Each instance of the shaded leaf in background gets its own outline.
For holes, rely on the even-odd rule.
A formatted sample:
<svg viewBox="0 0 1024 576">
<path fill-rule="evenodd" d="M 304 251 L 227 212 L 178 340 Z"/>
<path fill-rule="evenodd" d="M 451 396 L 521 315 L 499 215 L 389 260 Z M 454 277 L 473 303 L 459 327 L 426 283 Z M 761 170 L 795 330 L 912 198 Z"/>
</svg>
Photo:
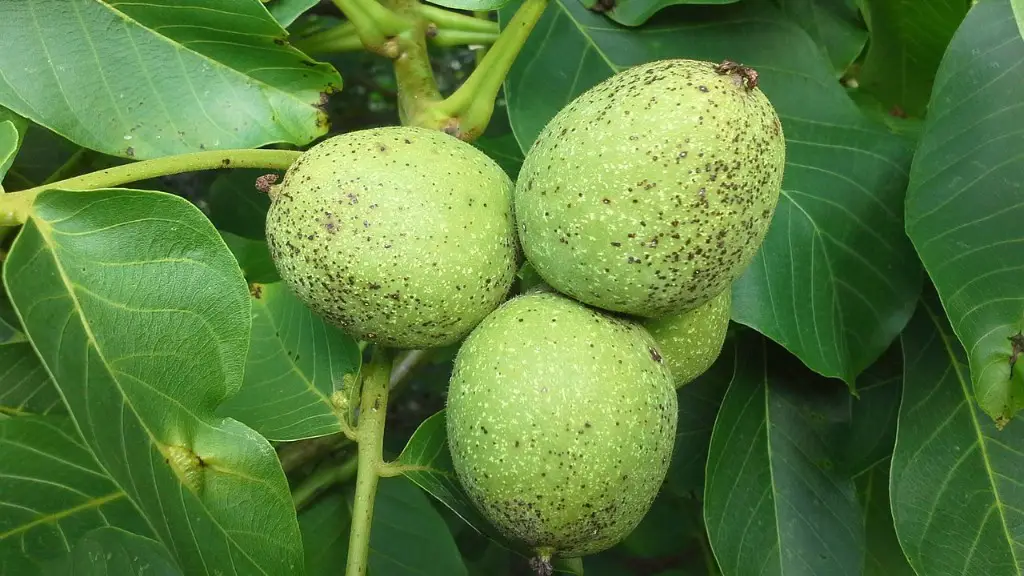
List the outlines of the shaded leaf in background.
<svg viewBox="0 0 1024 576">
<path fill-rule="evenodd" d="M 417 486 L 402 476 L 380 479 L 375 502 L 371 536 L 371 548 L 369 562 L 370 573 L 385 576 L 425 575 L 430 576 L 465 576 L 467 571 L 455 542 L 445 522 L 428 498 Z"/>
<path fill-rule="evenodd" d="M 234 256 L 247 282 L 251 283 L 267 284 L 274 283 L 280 280 L 280 275 L 274 263 L 267 244 L 265 240 L 256 240 L 236 235 L 229 232 L 219 231 L 222 238 Z"/>
<path fill-rule="evenodd" d="M 839 470 L 851 476 L 855 476 L 865 472 L 891 456 L 895 439 L 902 387 L 902 350 L 897 339 L 877 362 L 867 369 L 858 380 L 858 395 L 852 399 L 850 428 L 843 436 L 841 444 L 843 453 L 838 466 Z"/>
<path fill-rule="evenodd" d="M 835 443 L 848 425 L 848 391 L 839 384 L 821 379 L 793 361 L 784 352 L 750 332 L 736 342 L 745 355 L 724 399 L 716 421 L 709 452 L 704 497 L 704 514 L 711 545 L 724 576 L 745 576 L 749 574 L 794 575 L 800 574 L 861 575 L 864 539 L 853 479 L 835 472 Z"/>
<path fill-rule="evenodd" d="M 707 371 L 692 382 L 679 388 L 677 394 L 679 410 L 676 438 L 672 455 L 672 461 L 666 477 L 666 487 L 679 496 L 699 496 L 703 494 L 705 468 L 710 441 L 716 417 L 723 398 L 735 376 L 739 352 L 733 340 L 729 339 L 725 343 L 718 359 Z"/>
<path fill-rule="evenodd" d="M 477 139 L 473 143 L 501 166 L 513 181 L 517 178 L 523 162 L 523 153 L 511 129 L 506 108 L 496 110 L 483 135 Z"/>
<path fill-rule="evenodd" d="M 760 83 L 780 115 L 787 140 L 787 164 L 780 201 L 761 251 L 734 286 L 733 319 L 765 334 L 798 356 L 806 365 L 825 376 L 842 378 L 848 383 L 885 351 L 910 317 L 919 292 L 922 271 L 902 226 L 903 201 L 911 152 L 905 141 L 865 117 L 835 79 L 832 68 L 806 33 L 765 0 L 751 0 L 725 6 L 675 9 L 652 21 L 642 34 L 608 26 L 605 19 L 584 9 L 576 0 L 557 0 L 550 5 L 514 64 L 505 86 L 513 131 L 524 150 L 529 147 L 546 122 L 574 96 L 624 67 L 661 58 L 684 57 L 716 61 L 729 58 L 761 70 Z M 499 12 L 506 24 L 515 6 L 510 5 Z"/>
<path fill-rule="evenodd" d="M 957 341 L 933 294 L 928 294 L 902 336 L 905 364 L 903 399 L 891 469 L 890 496 L 896 532 L 910 562 L 919 575 L 1018 576 L 1024 569 L 1024 487 L 1019 479 L 1024 478 L 1024 421 L 1014 420 L 1001 430 L 975 405 L 963 347 Z"/>
<path fill-rule="evenodd" d="M 0 414 L 13 415 L 63 413 L 65 408 L 57 390 L 29 342 L 24 340 L 0 342 Z"/>
<path fill-rule="evenodd" d="M 1004 421 L 1024 407 L 1024 361 L 1014 363 L 1016 349 L 1024 350 L 1024 336 L 1017 347 L 1011 339 L 1024 331 L 1024 297 L 1020 288 L 1024 269 L 1024 103 L 1020 95 L 1024 80 L 1024 41 L 1019 34 L 1008 0 L 985 0 L 974 7 L 953 40 L 938 73 L 931 107 L 914 161 L 907 203 L 907 230 L 937 290 L 955 333 L 968 352 L 975 397 L 989 417 Z"/>
<path fill-rule="evenodd" d="M 248 288 L 233 258 L 209 221 L 185 199 L 164 193 L 119 189 L 76 192 L 49 190 L 40 194 L 4 265 L 4 282 L 26 332 L 62 395 L 79 432 L 99 462 L 149 522 L 158 540 L 166 546 L 186 574 L 239 574 L 263 571 L 282 575 L 302 573 L 301 540 L 285 477 L 270 443 L 239 422 L 214 416 L 216 406 L 241 386 L 250 329 Z M 258 510 L 238 503 L 259 502 Z"/>
<path fill-rule="evenodd" d="M 2 181 L 13 161 L 20 143 L 19 133 L 13 122 L 9 120 L 0 121 L 0 181 Z"/>
<path fill-rule="evenodd" d="M 927 2 L 882 0 L 859 0 L 871 37 L 866 56 L 857 78 L 861 87 L 873 94 L 889 108 L 897 107 L 909 116 L 924 117 L 932 89 L 932 83 L 948 43 L 967 12 L 970 4 L 969 0 L 931 0 Z"/>
<path fill-rule="evenodd" d="M 802 26 L 818 45 L 831 62 L 836 78 L 841 77 L 862 52 L 868 40 L 868 34 L 858 10 L 849 0 L 780 0 L 779 3 L 785 13 Z"/>
<path fill-rule="evenodd" d="M 270 205 L 269 196 L 257 190 L 255 184 L 257 177 L 266 174 L 275 174 L 280 177 L 284 175 L 284 171 L 276 170 L 232 169 L 224 172 L 216 177 L 210 187 L 208 195 L 204 200 L 210 219 L 218 230 L 225 231 L 246 238 L 260 240 L 265 239 L 265 229 L 266 215 Z"/>
<path fill-rule="evenodd" d="M 479 532 L 490 535 L 494 531 L 476 509 L 462 488 L 456 475 L 448 446 L 445 419 L 445 411 L 442 409 L 423 421 L 411 437 L 397 460 L 402 465 L 422 467 L 427 470 L 404 471 L 404 476 L 437 499 L 449 508 L 458 516 Z"/>
<path fill-rule="evenodd" d="M 269 284 L 250 284 L 253 317 L 252 330 L 242 389 L 218 407 L 218 413 L 241 421 L 272 441 L 290 441 L 334 434 L 342 431 L 341 422 L 331 402 L 331 396 L 346 374 L 358 374 L 362 362 L 358 344 L 352 337 L 327 324 L 300 302 L 282 281 Z"/>
<path fill-rule="evenodd" d="M 334 491 L 324 495 L 299 512 L 298 520 L 302 536 L 305 559 L 306 576 L 336 576 L 346 564 L 351 515 L 351 505 L 343 491 Z M 375 536 L 371 529 L 371 539 Z"/>
<path fill-rule="evenodd" d="M 381 479 L 377 489 L 370 537 L 369 576 L 455 576 L 466 575 L 467 571 L 454 540 L 445 522 L 428 498 L 415 484 L 400 476 Z M 345 565 L 351 517 L 352 496 L 350 488 L 343 491 L 334 491 L 320 498 L 299 514 L 300 526 L 302 530 L 308 576 L 325 576 L 337 574 Z"/>
<path fill-rule="evenodd" d="M 615 22 L 626 26 L 635 27 L 644 24 L 658 12 L 671 6 L 693 4 L 702 5 L 729 4 L 739 0 L 590 0 L 579 0 L 586 9 L 594 10 L 597 5 L 603 5 L 595 10 L 602 13 Z M 605 1 L 610 5 L 610 9 L 603 9 Z"/>
<path fill-rule="evenodd" d="M 857 489 L 864 516 L 865 547 L 864 552 L 864 576 L 916 576 L 901 548 L 894 529 L 888 489 L 888 473 L 890 462 L 886 460 L 872 467 L 856 478 Z"/>
<path fill-rule="evenodd" d="M 282 27 L 287 27 L 293 23 L 297 18 L 314 6 L 318 4 L 319 0 L 272 0 L 266 5 L 270 12 Z"/>
<path fill-rule="evenodd" d="M 184 576 L 163 546 L 154 540 L 113 527 L 104 527 L 92 530 L 74 543 L 71 551 L 66 557 L 49 564 L 45 572 L 46 576 Z"/>
<path fill-rule="evenodd" d="M 25 416 L 0 421 L 0 557 L 18 557 L 24 568 L 0 573 L 23 576 L 39 574 L 45 562 L 59 558 L 85 534 L 94 528 L 113 526 L 146 535 L 153 533 L 122 491 L 99 467 L 88 450 L 81 442 L 72 422 L 63 416 Z"/>
<path fill-rule="evenodd" d="M 36 124 L 30 124 L 26 128 L 20 151 L 4 179 L 4 186 L 10 191 L 33 187 L 42 184 L 63 167 L 86 159 L 92 153 L 50 131 Z"/>
<path fill-rule="evenodd" d="M 145 3 L 83 0 L 30 0 L 9 4 L 0 23 L 0 68 L 6 72 L 0 82 L 0 103 L 19 114 L 49 128 L 79 145 L 120 157 L 142 159 L 206 149 L 247 148 L 280 142 L 303 145 L 326 132 L 326 116 L 320 109 L 323 97 L 339 89 L 342 81 L 333 67 L 315 62 L 282 41 L 287 34 L 259 2 L 212 0 L 199 5 L 184 5 L 174 0 L 153 0 Z"/>
</svg>

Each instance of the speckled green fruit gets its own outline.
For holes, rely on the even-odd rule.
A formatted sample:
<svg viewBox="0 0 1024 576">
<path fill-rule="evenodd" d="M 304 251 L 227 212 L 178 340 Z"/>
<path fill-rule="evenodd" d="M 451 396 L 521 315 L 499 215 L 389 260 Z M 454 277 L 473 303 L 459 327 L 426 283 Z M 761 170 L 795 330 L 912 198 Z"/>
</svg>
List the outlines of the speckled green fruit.
<svg viewBox="0 0 1024 576">
<path fill-rule="evenodd" d="M 493 312 L 471 332 L 458 351 L 449 388 L 446 416 L 449 444 L 456 474 L 474 504 L 506 538 L 534 551 L 539 556 L 570 557 L 590 554 L 609 548 L 632 531 L 649 509 L 665 477 L 673 448 L 678 415 L 676 395 L 671 376 L 654 339 L 636 322 L 609 315 L 553 292 L 537 292 L 512 298 Z"/>
<path fill-rule="evenodd" d="M 312 147 L 289 168 L 280 184 L 271 190 L 272 201 L 265 224 L 270 253 L 282 278 L 311 310 L 357 338 L 397 348 L 423 348 L 450 345 L 464 336 L 505 298 L 514 279 L 518 249 L 511 206 L 512 182 L 499 166 L 478 149 L 440 131 L 398 126 L 363 130 L 335 136 Z"/>
<path fill-rule="evenodd" d="M 677 388 L 689 383 L 708 370 L 720 354 L 727 334 L 731 311 L 732 291 L 728 288 L 712 299 L 692 310 L 678 314 L 644 321 L 643 325 L 658 343 L 662 354 L 671 371 Z"/>
<path fill-rule="evenodd" d="M 774 108 L 759 88 L 748 89 L 740 72 L 719 73 L 714 63 L 680 59 L 655 61 L 627 69 L 586 91 L 561 110 L 546 126 L 528 151 L 518 179 L 514 204 L 520 240 L 528 260 L 552 287 L 585 303 L 613 311 L 645 317 L 658 317 L 690 310 L 727 288 L 748 266 L 766 234 L 779 197 L 785 157 L 784 135 Z"/>
</svg>

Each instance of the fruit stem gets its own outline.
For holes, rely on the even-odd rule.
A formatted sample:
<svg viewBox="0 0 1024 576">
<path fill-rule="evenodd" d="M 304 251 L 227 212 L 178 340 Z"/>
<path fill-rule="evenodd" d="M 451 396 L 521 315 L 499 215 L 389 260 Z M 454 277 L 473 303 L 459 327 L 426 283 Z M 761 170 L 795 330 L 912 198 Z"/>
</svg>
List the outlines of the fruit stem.
<svg viewBox="0 0 1024 576">
<path fill-rule="evenodd" d="M 392 355 L 388 349 L 375 345 L 369 366 L 365 370 L 356 434 L 358 443 L 358 468 L 349 540 L 346 576 L 366 576 L 372 520 L 375 496 L 383 463 L 382 450 L 389 389 Z"/>
<path fill-rule="evenodd" d="M 431 24 L 418 13 L 420 4 L 418 0 L 389 0 L 389 5 L 392 10 L 412 20 L 415 24 L 409 29 L 404 31 L 393 39 L 395 49 L 393 66 L 396 77 L 399 119 L 403 125 L 409 124 L 411 119 L 419 117 L 422 111 L 428 109 L 442 98 L 431 64 L 427 44 L 428 29 Z"/>
<path fill-rule="evenodd" d="M 297 511 L 301 510 L 325 489 L 333 485 L 342 484 L 349 481 L 357 472 L 358 460 L 354 457 L 350 457 L 339 465 L 332 464 L 318 469 L 303 480 L 292 492 L 293 505 Z"/>
<path fill-rule="evenodd" d="M 451 95 L 434 106 L 429 116 L 448 118 L 447 126 L 443 127 L 446 131 L 464 140 L 473 141 L 483 133 L 490 121 L 498 93 L 511 67 L 529 36 L 546 9 L 549 0 L 525 0 L 465 82 Z"/>
<path fill-rule="evenodd" d="M 358 37 L 367 50 L 390 57 L 394 57 L 391 39 L 412 28 L 413 22 L 381 4 L 376 0 L 332 0 L 353 26 Z"/>
<path fill-rule="evenodd" d="M 445 47 L 467 45 L 489 45 L 494 43 L 500 35 L 496 32 L 484 32 L 453 30 L 442 29 L 439 29 L 430 40 L 433 45 Z"/>
<path fill-rule="evenodd" d="M 91 190 L 118 186 L 127 183 L 168 175 L 205 170 L 232 168 L 259 168 L 273 170 L 286 170 L 303 153 L 299 151 L 256 149 L 232 149 L 230 150 L 207 151 L 169 156 L 125 164 L 27 189 L 0 195 L 0 226 L 23 224 L 27 219 L 34 199 L 40 192 L 50 189 L 75 190 Z"/>
<path fill-rule="evenodd" d="M 441 30 L 469 32 L 477 32 L 497 35 L 500 31 L 498 24 L 491 20 L 478 18 L 427 4 L 420 4 L 415 7 L 415 12 L 426 21 L 435 25 Z"/>
</svg>

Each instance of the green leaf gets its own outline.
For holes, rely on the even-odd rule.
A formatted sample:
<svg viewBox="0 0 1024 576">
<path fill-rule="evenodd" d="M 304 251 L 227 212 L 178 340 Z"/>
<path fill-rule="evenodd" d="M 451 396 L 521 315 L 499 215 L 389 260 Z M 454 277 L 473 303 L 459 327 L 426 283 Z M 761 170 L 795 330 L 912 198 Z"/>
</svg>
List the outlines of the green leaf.
<svg viewBox="0 0 1024 576">
<path fill-rule="evenodd" d="M 92 153 L 45 128 L 35 124 L 26 126 L 20 150 L 6 176 L 4 182 L 8 190 L 14 190 L 28 188 L 42 184 L 64 168 L 85 162 Z"/>
<path fill-rule="evenodd" d="M 930 114 L 926 120 L 913 166 L 907 202 L 907 231 L 937 289 L 956 335 L 968 351 L 975 397 L 988 416 L 1002 423 L 1024 408 L 1024 363 L 1015 361 L 1024 344 L 1024 299 L 1021 295 L 1021 274 L 1024 269 L 1024 153 L 1024 110 L 1019 89 L 1024 83 L 1024 40 L 1019 35 L 1008 0 L 988 0 L 975 6 L 952 42 L 938 74 Z"/>
<path fill-rule="evenodd" d="M 351 505 L 340 490 L 324 495 L 299 513 L 298 520 L 302 536 L 305 559 L 306 576 L 337 576 L 346 564 L 349 532 L 351 519 Z M 374 534 L 371 528 L 371 545 Z"/>
<path fill-rule="evenodd" d="M 834 444 L 848 424 L 848 394 L 841 386 L 818 378 L 799 366 L 779 366 L 790 361 L 785 353 L 750 333 L 737 343 L 744 356 L 724 400 L 715 425 L 708 458 L 704 513 L 711 545 L 724 576 L 755 574 L 789 575 L 800 574 L 860 575 L 864 540 L 853 480 L 835 471 Z"/>
<path fill-rule="evenodd" d="M 98 527 L 113 526 L 147 535 L 153 532 L 125 496 L 124 492 L 106 475 L 80 440 L 72 422 L 61 416 L 25 416 L 0 421 L 0 555 L 7 562 L 24 564 L 21 569 L 9 570 L 0 562 L 0 573 L 23 576 L 39 574 L 43 563 L 62 557 L 81 536 Z"/>
<path fill-rule="evenodd" d="M 507 110 L 496 111 L 483 135 L 472 143 L 497 162 L 505 171 L 513 181 L 517 178 L 523 162 L 523 153 L 511 129 L 508 116 Z"/>
<path fill-rule="evenodd" d="M 70 553 L 64 558 L 49 565 L 45 573 L 49 576 L 182 576 L 182 573 L 163 546 L 154 540 L 112 527 L 105 527 L 92 530 L 75 543 Z"/>
<path fill-rule="evenodd" d="M 20 142 L 20 138 L 19 133 L 14 123 L 9 120 L 0 121 L 0 181 L 2 181 L 13 161 L 18 149 Z"/>
<path fill-rule="evenodd" d="M 888 489 L 888 477 L 889 461 L 885 460 L 856 478 L 858 494 L 863 511 L 865 540 L 864 576 L 916 576 L 901 548 L 894 528 Z"/>
<path fill-rule="evenodd" d="M 266 240 L 256 240 L 236 235 L 229 232 L 220 231 L 220 235 L 234 256 L 238 265 L 247 281 L 251 283 L 268 284 L 277 282 L 281 279 L 274 263 L 267 244 Z"/>
<path fill-rule="evenodd" d="M 1024 38 L 1024 0 L 1011 0 L 1011 4 L 1021 37 Z"/>
<path fill-rule="evenodd" d="M 261 571 L 284 575 L 302 572 L 301 540 L 285 477 L 270 443 L 239 422 L 214 416 L 216 406 L 240 388 L 250 332 L 250 306 L 247 287 L 229 251 L 201 211 L 180 197 L 157 192 L 118 189 L 81 192 L 50 190 L 40 194 L 4 265 L 4 281 L 27 334 L 63 396 L 76 426 L 98 461 L 148 521 L 186 574 L 247 574 Z M 258 502 L 258 513 L 248 504 Z"/>
<path fill-rule="evenodd" d="M 300 16 L 317 4 L 320 0 L 273 0 L 269 2 L 268 7 L 270 12 L 282 27 L 288 27 Z"/>
<path fill-rule="evenodd" d="M 703 495 L 705 469 L 709 446 L 716 417 L 724 396 L 735 376 L 739 353 L 732 339 L 727 339 L 718 360 L 703 374 L 693 381 L 679 388 L 677 394 L 679 413 L 676 438 L 671 463 L 666 480 L 666 486 L 678 496 Z"/>
<path fill-rule="evenodd" d="M 6 72 L 0 82 L 0 104 L 83 146 L 120 157 L 144 159 L 205 149 L 250 148 L 272 143 L 306 144 L 327 131 L 321 99 L 340 88 L 341 79 L 331 66 L 313 62 L 285 42 L 286 33 L 259 2 L 222 0 L 185 5 L 175 0 L 135 2 L 80 0 L 30 0 L 10 5 L 0 21 L 0 68 Z"/>
<path fill-rule="evenodd" d="M 336 388 L 341 389 L 344 375 L 357 375 L 360 369 L 361 356 L 358 344 L 352 337 L 327 324 L 299 301 L 283 282 L 251 285 L 252 309 L 252 333 L 242 390 L 221 405 L 217 413 L 241 421 L 272 441 L 292 441 L 342 432 L 338 414 L 331 401 L 331 396 Z"/>
<path fill-rule="evenodd" d="M 1019 575 L 1024 568 L 1024 535 L 1019 528 L 1024 522 L 1024 492 L 1019 481 L 1024 475 L 1024 423 L 1016 419 L 1001 430 L 975 406 L 964 353 L 934 297 L 926 297 L 902 336 L 905 364 L 904 388 L 896 442 L 891 468 L 890 491 L 896 531 L 908 559 L 918 574 L 933 576 L 957 575 L 982 576 Z"/>
<path fill-rule="evenodd" d="M 209 194 L 206 200 L 210 219 L 218 229 L 246 238 L 260 240 L 265 239 L 265 223 L 270 204 L 269 196 L 258 191 L 255 186 L 256 179 L 263 174 L 275 174 L 282 177 L 284 172 L 276 170 L 233 169 L 225 172 L 215 179 L 209 189 Z"/>
<path fill-rule="evenodd" d="M 399 464 L 421 468 L 404 472 L 404 476 L 448 507 L 453 512 L 478 532 L 493 536 L 495 531 L 480 514 L 465 493 L 455 473 L 447 441 L 445 414 L 443 409 L 424 420 L 411 437 L 397 460 Z"/>
<path fill-rule="evenodd" d="M 879 360 L 865 371 L 858 381 L 858 396 L 852 400 L 850 429 L 843 437 L 842 446 L 843 453 L 839 465 L 840 470 L 854 477 L 865 472 L 891 457 L 895 438 L 902 387 L 902 350 L 897 340 Z"/>
<path fill-rule="evenodd" d="M 583 559 L 581 558 L 570 558 L 568 559 L 555 559 L 552 563 L 555 573 L 568 574 L 576 576 L 584 576 Z"/>
<path fill-rule="evenodd" d="M 57 390 L 29 342 L 23 340 L 0 342 L 0 414 L 16 415 L 62 413 L 66 411 Z"/>
<path fill-rule="evenodd" d="M 670 6 L 683 5 L 704 5 L 727 4 L 739 1 L 737 0 L 580 0 L 581 4 L 589 10 L 602 13 L 615 22 L 626 26 L 635 27 L 642 25 L 652 18 L 656 13 Z M 609 10 L 606 6 L 610 6 Z"/>
<path fill-rule="evenodd" d="M 454 540 L 444 520 L 424 493 L 415 484 L 399 476 L 380 480 L 375 502 L 371 534 L 371 549 L 369 561 L 370 575 L 389 576 L 423 575 L 428 576 L 465 576 L 467 571 Z"/>
<path fill-rule="evenodd" d="M 642 34 L 608 26 L 606 20 L 570 0 L 554 0 L 514 64 L 505 86 L 513 129 L 522 148 L 527 149 L 546 122 L 576 95 L 623 68 L 656 59 L 682 57 L 716 61 L 734 59 L 760 70 L 760 84 L 780 115 L 787 141 L 787 163 L 781 198 L 761 251 L 734 287 L 733 320 L 756 329 L 787 348 L 815 372 L 852 383 L 857 375 L 885 351 L 913 312 L 922 277 L 920 265 L 903 229 L 902 212 L 911 151 L 906 141 L 865 117 L 836 80 L 831 67 L 805 32 L 764 0 L 713 7 L 682 7 L 644 29 Z M 515 6 L 511 5 L 499 12 L 505 24 Z"/>
<path fill-rule="evenodd" d="M 927 3 L 884 0 L 859 0 L 870 34 L 871 41 L 857 81 L 862 88 L 872 93 L 889 108 L 897 108 L 907 115 L 921 117 L 925 115 L 937 69 L 949 42 L 961 21 L 967 13 L 970 3 L 966 0 L 932 0 Z"/>
<path fill-rule="evenodd" d="M 826 55 L 832 64 L 836 77 L 842 76 L 863 51 L 868 39 L 868 33 L 857 9 L 849 0 L 780 0 L 780 5 L 787 14 L 804 28 Z"/>
</svg>

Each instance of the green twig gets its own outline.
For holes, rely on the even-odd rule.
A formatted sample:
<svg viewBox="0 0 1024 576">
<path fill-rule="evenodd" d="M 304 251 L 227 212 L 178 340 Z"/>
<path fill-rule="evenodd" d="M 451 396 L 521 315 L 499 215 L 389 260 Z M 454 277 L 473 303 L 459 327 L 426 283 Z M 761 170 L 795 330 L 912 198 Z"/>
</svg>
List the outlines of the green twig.
<svg viewBox="0 0 1024 576">
<path fill-rule="evenodd" d="M 347 52 L 360 50 L 364 48 L 363 42 L 357 33 L 354 25 L 349 21 L 295 40 L 292 43 L 295 48 L 311 56 L 341 52 Z"/>
<path fill-rule="evenodd" d="M 490 20 L 475 17 L 427 4 L 418 4 L 415 8 L 415 12 L 429 23 L 433 23 L 440 29 L 455 31 L 491 33 L 497 35 L 500 31 L 498 23 Z"/>
<path fill-rule="evenodd" d="M 271 170 L 286 170 L 302 153 L 298 151 L 253 149 L 236 149 L 232 150 L 209 151 L 169 156 L 122 165 L 8 194 L 0 195 L 0 226 L 22 224 L 27 220 L 34 199 L 42 191 L 48 189 L 81 190 L 100 189 L 161 176 L 205 170 L 229 168 L 259 168 Z"/>
<path fill-rule="evenodd" d="M 365 369 L 357 428 L 358 452 L 358 468 L 349 540 L 346 576 L 366 576 L 375 495 L 383 463 L 382 451 L 391 371 L 391 354 L 387 349 L 375 346 L 370 363 Z"/>
<path fill-rule="evenodd" d="M 444 47 L 468 45 L 491 45 L 496 41 L 499 35 L 495 32 L 478 32 L 454 30 L 449 30 L 441 28 L 436 31 L 429 39 L 431 44 Z"/>
<path fill-rule="evenodd" d="M 412 23 L 408 19 L 385 7 L 375 0 L 331 0 L 354 26 L 357 35 L 365 47 L 369 50 L 392 58 L 396 57 L 391 39 L 412 27 Z"/>
<path fill-rule="evenodd" d="M 474 140 L 486 129 L 492 115 L 496 98 L 507 74 L 533 29 L 547 7 L 548 0 L 525 0 L 506 27 L 468 78 L 451 96 L 432 106 L 411 122 L 419 125 L 442 129 L 451 134 L 468 141 Z M 436 125 L 440 118 L 441 125 Z"/>
<path fill-rule="evenodd" d="M 353 456 L 341 464 L 324 466 L 308 476 L 291 492 L 294 506 L 297 511 L 302 509 L 324 490 L 334 485 L 348 482 L 357 472 L 358 461 Z"/>
</svg>

